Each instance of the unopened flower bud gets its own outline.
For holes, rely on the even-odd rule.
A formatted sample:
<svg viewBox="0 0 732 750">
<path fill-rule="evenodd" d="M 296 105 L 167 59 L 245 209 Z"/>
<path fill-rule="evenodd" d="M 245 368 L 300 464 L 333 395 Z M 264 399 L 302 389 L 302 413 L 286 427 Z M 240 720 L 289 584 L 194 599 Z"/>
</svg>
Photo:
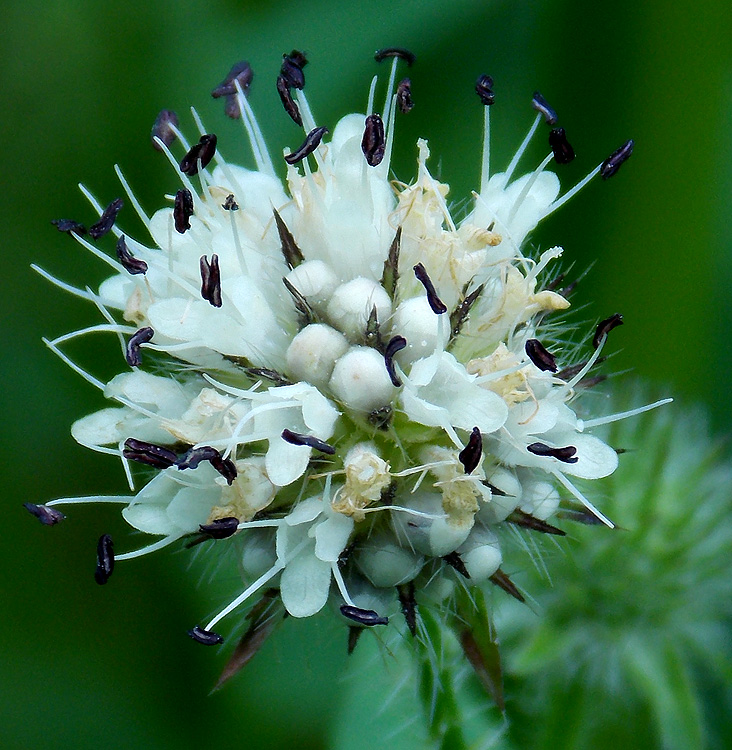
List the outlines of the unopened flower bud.
<svg viewBox="0 0 732 750">
<path fill-rule="evenodd" d="M 390 379 L 382 356 L 374 349 L 366 347 L 353 347 L 336 362 L 329 385 L 331 391 L 346 406 L 356 411 L 369 413 L 390 403 L 396 391 Z"/>
<path fill-rule="evenodd" d="M 359 277 L 341 285 L 335 290 L 327 307 L 327 314 L 332 324 L 353 340 L 360 340 L 364 336 L 371 311 L 376 307 L 377 321 L 383 321 L 390 317 L 392 311 L 390 298 L 382 286 L 373 280 Z"/>
<path fill-rule="evenodd" d="M 327 304 L 339 283 L 337 276 L 327 264 L 320 260 L 308 260 L 293 268 L 286 276 L 287 280 L 306 298 L 309 304 L 317 309 L 324 311 Z"/>
<path fill-rule="evenodd" d="M 392 318 L 392 332 L 406 338 L 407 346 L 396 355 L 396 359 L 405 367 L 419 359 L 428 356 L 441 346 L 445 346 L 449 338 L 450 331 L 447 325 L 440 326 L 440 319 L 432 310 L 426 297 L 420 296 L 405 300 L 399 304 Z"/>
<path fill-rule="evenodd" d="M 288 374 L 296 380 L 306 381 L 318 387 L 326 386 L 331 376 L 335 363 L 349 349 L 349 343 L 343 334 L 327 325 L 321 324 L 311 324 L 302 329 L 294 338 L 288 348 L 286 355 Z"/>
</svg>

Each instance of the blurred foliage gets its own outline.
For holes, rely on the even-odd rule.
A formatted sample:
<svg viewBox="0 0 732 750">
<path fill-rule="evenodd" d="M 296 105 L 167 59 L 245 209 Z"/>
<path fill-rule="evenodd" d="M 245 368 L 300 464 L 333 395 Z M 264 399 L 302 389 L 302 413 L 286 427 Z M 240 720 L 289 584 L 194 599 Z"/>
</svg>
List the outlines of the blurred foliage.
<svg viewBox="0 0 732 750">
<path fill-rule="evenodd" d="M 246 743 L 251 747 L 327 747 L 332 716 L 351 699 L 351 685 L 344 686 L 345 647 L 324 622 L 288 622 L 236 682 L 210 698 L 207 693 L 224 661 L 221 654 L 195 646 L 184 631 L 235 589 L 235 577 L 210 585 L 189 569 L 185 554 L 150 557 L 131 563 L 102 590 L 92 583 L 95 537 L 108 531 L 133 544 L 112 512 L 81 512 L 54 531 L 30 524 L 19 504 L 64 495 L 124 491 L 123 478 L 115 462 L 77 447 L 68 434 L 70 422 L 102 404 L 101 397 L 59 362 L 39 341 L 97 321 L 96 311 L 51 287 L 28 268 L 35 261 L 71 283 L 95 286 L 106 270 L 48 224 L 51 218 L 72 217 L 90 223 L 94 214 L 74 186 L 82 179 L 104 204 L 121 193 L 111 167 L 119 161 L 145 208 L 154 210 L 177 183 L 161 157 L 149 148 L 148 131 L 159 108 L 176 108 L 188 133 L 194 131 L 185 109 L 195 104 L 231 160 L 248 160 L 237 123 L 228 122 L 208 93 L 235 60 L 247 57 L 256 71 L 252 99 L 274 153 L 299 142 L 300 132 L 283 116 L 273 85 L 281 54 L 295 47 L 309 51 L 308 96 L 321 122 L 332 125 L 341 113 L 364 108 L 370 77 L 379 70 L 371 56 L 376 48 L 397 43 L 415 50 L 419 62 L 410 72 L 417 107 L 399 126 L 395 173 L 407 181 L 413 172 L 416 136 L 429 137 L 435 171 L 452 185 L 453 200 L 468 195 L 478 178 L 482 113 L 471 88 L 479 72 L 493 75 L 499 99 L 493 113 L 494 164 L 506 163 L 532 120 L 527 100 L 538 87 L 557 109 L 579 155 L 563 176 L 569 185 L 631 135 L 638 145 L 632 160 L 612 182 L 596 182 L 542 227 L 532 240 L 541 249 L 560 242 L 578 272 L 595 263 L 575 298 L 589 324 L 617 310 L 626 314 L 614 366 L 666 384 L 669 392 L 711 404 L 716 429 L 729 430 L 731 348 L 723 345 L 732 320 L 730 198 L 732 194 L 732 15 L 725 0 L 588 5 L 577 0 L 528 3 L 420 0 L 341 3 L 325 0 L 303 3 L 242 0 L 135 0 L 115 4 L 81 0 L 3 0 L 0 84 L 5 103 L 0 121 L 4 159 L 0 227 L 4 264 L 2 379 L 9 433 L 2 433 L 7 510 L 12 523 L 0 559 L 7 615 L 0 683 L 0 742 L 4 748 L 185 747 Z M 94 340 L 76 351 L 102 379 L 119 370 L 119 351 L 114 341 Z M 367 746 L 368 726 L 343 731 L 343 748 Z M 128 211 L 124 229 L 141 235 Z M 544 155 L 538 144 L 526 164 Z"/>
</svg>

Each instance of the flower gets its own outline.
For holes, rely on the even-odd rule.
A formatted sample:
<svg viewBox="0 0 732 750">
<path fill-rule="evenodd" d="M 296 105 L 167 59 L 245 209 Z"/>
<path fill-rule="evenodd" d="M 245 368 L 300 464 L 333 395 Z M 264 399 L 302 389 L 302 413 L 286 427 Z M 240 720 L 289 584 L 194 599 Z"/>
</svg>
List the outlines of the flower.
<svg viewBox="0 0 732 750">
<path fill-rule="evenodd" d="M 502 543 L 512 526 L 561 535 L 549 522 L 561 508 L 581 520 L 612 524 L 569 478 L 598 479 L 613 473 L 618 463 L 617 451 L 589 432 L 593 428 L 664 403 L 583 421 L 578 403 L 610 330 L 623 320 L 617 315 L 598 324 L 594 352 L 586 361 L 562 343 L 560 323 L 545 327 L 545 318 L 570 306 L 562 292 L 546 286 L 547 270 L 563 251 L 553 247 L 534 260 L 523 253 L 524 240 L 534 227 L 598 173 L 611 177 L 633 149 L 631 141 L 560 197 L 559 179 L 548 163 L 566 163 L 572 150 L 560 128 L 550 131 L 551 152 L 535 170 L 513 180 L 514 171 L 543 120 L 555 124 L 540 96 L 532 128 L 504 173 L 489 173 L 489 116 L 494 97 L 486 75 L 476 88 L 485 109 L 483 174 L 470 211 L 459 221 L 447 205 L 448 187 L 430 174 L 427 142 L 418 141 L 418 178 L 410 185 L 389 180 L 399 98 L 392 94 L 401 51 L 394 49 L 391 76 L 381 115 L 375 111 L 375 80 L 365 114 L 347 114 L 326 140 L 303 94 L 305 57 L 297 52 L 285 56 L 278 86 L 285 108 L 307 133 L 302 147 L 285 153 L 286 181 L 283 185 L 247 98 L 252 70 L 241 62 L 213 94 L 227 97 L 227 114 L 242 118 L 254 156 L 254 170 L 228 163 L 196 115 L 201 140 L 191 147 L 169 111 L 155 123 L 154 145 L 168 157 L 181 183 L 172 203 L 148 218 L 119 170 L 122 186 L 154 242 L 150 245 L 131 239 L 117 227 L 120 198 L 104 209 L 86 192 L 101 219 L 88 230 L 95 242 L 110 233 L 117 238 L 115 256 L 103 252 L 75 222 L 57 225 L 114 271 L 97 291 L 77 289 L 37 269 L 60 287 L 96 304 L 107 322 L 47 342 L 51 349 L 118 405 L 80 419 L 72 428 L 73 437 L 88 448 L 120 457 L 132 490 L 139 478 L 130 465 L 143 464 L 158 472 L 131 496 L 64 498 L 28 509 L 46 523 L 60 520 L 55 505 L 117 501 L 128 524 L 157 538 L 147 546 L 116 556 L 118 562 L 184 540 L 237 547 L 244 587 L 206 626 L 191 629 L 191 637 L 206 645 L 222 642 L 213 628 L 229 613 L 274 588 L 293 617 L 312 617 L 332 599 L 352 630 L 383 625 L 401 608 L 410 631 L 417 632 L 416 603 L 449 599 L 455 589 L 494 583 L 520 599 L 520 591 L 502 568 Z M 59 345 L 95 330 L 118 335 L 130 370 L 104 384 L 69 359 Z M 171 153 L 175 139 L 182 144 L 182 162 Z M 104 541 L 104 562 L 108 571 L 111 542 Z M 154 355 L 156 375 L 144 370 Z"/>
</svg>

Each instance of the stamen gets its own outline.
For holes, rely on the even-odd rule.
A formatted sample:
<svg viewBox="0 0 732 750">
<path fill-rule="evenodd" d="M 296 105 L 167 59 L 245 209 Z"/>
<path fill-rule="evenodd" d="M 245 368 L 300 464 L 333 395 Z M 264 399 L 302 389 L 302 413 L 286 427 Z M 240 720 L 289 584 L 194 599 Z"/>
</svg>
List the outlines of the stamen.
<svg viewBox="0 0 732 750">
<path fill-rule="evenodd" d="M 393 359 L 395 354 L 403 349 L 407 346 L 407 340 L 402 336 L 397 335 L 391 338 L 386 347 L 384 352 L 384 356 L 386 368 L 392 383 L 396 387 L 400 387 L 402 383 L 395 370 L 395 363 Z"/>
<path fill-rule="evenodd" d="M 97 563 L 95 573 L 95 579 L 98 585 L 102 585 L 106 584 L 113 572 L 115 559 L 114 556 L 114 546 L 112 538 L 106 533 L 99 538 L 97 548 Z"/>
<path fill-rule="evenodd" d="M 178 458 L 175 452 L 162 446 L 128 437 L 124 444 L 123 454 L 124 458 L 142 463 L 160 469 L 165 469 L 174 465 Z"/>
<path fill-rule="evenodd" d="M 224 204 L 222 204 L 222 208 L 227 211 L 235 211 L 239 210 L 239 206 L 235 199 L 235 197 L 233 194 L 229 194 L 226 198 Z"/>
<path fill-rule="evenodd" d="M 92 225 L 89 229 L 89 235 L 95 240 L 100 238 L 109 232 L 112 228 L 121 209 L 124 205 L 122 199 L 118 198 L 113 201 L 105 208 L 100 217 L 99 221 Z"/>
<path fill-rule="evenodd" d="M 193 198 L 191 192 L 185 188 L 177 191 L 175 197 L 173 213 L 175 230 L 182 235 L 191 228 L 189 219 L 194 214 L 194 207 Z"/>
<path fill-rule="evenodd" d="M 304 256 L 301 250 L 295 241 L 294 237 L 276 209 L 272 209 L 281 245 L 281 249 L 288 268 L 293 269 L 299 265 L 304 261 Z"/>
<path fill-rule="evenodd" d="M 570 380 L 579 374 L 587 365 L 588 361 L 586 360 L 575 365 L 569 366 L 556 373 L 556 377 L 563 380 Z M 596 363 L 602 363 L 608 358 L 604 357 L 600 357 L 596 359 Z"/>
<path fill-rule="evenodd" d="M 199 142 L 192 147 L 186 154 L 179 164 L 180 171 L 190 177 L 194 176 L 199 173 L 199 168 L 204 169 L 210 162 L 216 153 L 217 137 L 213 134 L 205 134 L 200 137 Z"/>
<path fill-rule="evenodd" d="M 396 98 L 397 105 L 403 114 L 407 114 L 413 109 L 414 105 L 411 94 L 411 80 L 408 78 L 404 78 L 399 83 L 397 87 Z"/>
<path fill-rule="evenodd" d="M 284 54 L 280 74 L 289 88 L 294 88 L 300 90 L 304 89 L 305 81 L 303 69 L 308 63 L 304 53 L 294 49 L 290 54 Z"/>
<path fill-rule="evenodd" d="M 202 281 L 201 292 L 201 296 L 213 306 L 218 308 L 222 306 L 220 271 L 217 254 L 212 254 L 210 263 L 205 255 L 201 257 L 199 262 Z"/>
<path fill-rule="evenodd" d="M 34 516 L 44 525 L 51 526 L 63 521 L 66 517 L 63 513 L 43 504 L 35 504 L 27 502 L 23 504 L 27 511 Z"/>
<path fill-rule="evenodd" d="M 582 421 L 583 429 L 591 428 L 614 422 L 641 414 L 667 404 L 673 402 L 673 398 L 666 398 L 650 404 L 630 410 L 599 418 Z"/>
<path fill-rule="evenodd" d="M 87 233 L 87 230 L 85 226 L 73 220 L 65 219 L 55 219 L 50 222 L 57 228 L 59 232 L 70 233 L 74 233 L 78 235 L 83 235 Z"/>
<path fill-rule="evenodd" d="M 288 429 L 284 429 L 281 434 L 282 439 L 291 444 L 307 446 L 326 454 L 331 455 L 335 455 L 335 448 L 329 444 L 313 436 L 296 433 Z"/>
<path fill-rule="evenodd" d="M 188 635 L 194 640 L 204 645 L 218 645 L 223 643 L 223 637 L 220 635 L 212 631 L 206 630 L 197 625 L 197 626 L 188 631 Z"/>
<path fill-rule="evenodd" d="M 553 126 L 557 123 L 558 117 L 556 112 L 548 103 L 541 93 L 535 90 L 532 100 L 532 107 L 541 114 L 548 125 Z"/>
<path fill-rule="evenodd" d="M 594 349 L 598 348 L 611 330 L 623 324 L 623 315 L 616 313 L 599 323 L 597 327 L 594 335 L 592 344 Z"/>
<path fill-rule="evenodd" d="M 407 49 L 398 47 L 390 47 L 381 49 L 375 52 L 374 59 L 378 62 L 382 62 L 384 59 L 397 57 L 405 61 L 410 68 L 416 61 L 416 55 Z"/>
<path fill-rule="evenodd" d="M 465 474 L 471 474 L 477 467 L 480 461 L 482 454 L 482 436 L 479 428 L 477 426 L 472 429 L 470 437 L 466 446 L 458 455 L 458 459 L 462 464 L 464 468 Z"/>
<path fill-rule="evenodd" d="M 630 158 L 634 147 L 634 142 L 631 138 L 625 144 L 615 151 L 604 161 L 600 167 L 600 173 L 603 179 L 608 179 L 616 174 L 622 164 Z"/>
<path fill-rule="evenodd" d="M 433 285 L 422 263 L 419 263 L 412 268 L 416 277 L 423 285 L 427 294 L 428 303 L 434 313 L 440 315 L 447 312 L 447 307 L 439 298 Z"/>
<path fill-rule="evenodd" d="M 557 367 L 555 357 L 543 346 L 539 340 L 535 339 L 530 339 L 526 341 L 525 348 L 526 353 L 529 358 L 536 367 L 541 370 L 556 373 L 558 368 Z"/>
<path fill-rule="evenodd" d="M 450 315 L 450 335 L 451 339 L 456 338 L 459 334 L 463 325 L 467 320 L 471 309 L 473 305 L 482 292 L 485 285 L 482 284 L 474 290 L 463 299 L 456 307 Z"/>
<path fill-rule="evenodd" d="M 565 536 L 566 532 L 558 528 L 547 523 L 547 522 L 520 510 L 515 510 L 505 519 L 509 522 L 521 527 L 547 534 L 561 536 Z"/>
<path fill-rule="evenodd" d="M 500 569 L 488 578 L 492 583 L 502 589 L 520 602 L 525 602 L 525 599 L 516 586 L 510 579 L 508 575 Z"/>
<path fill-rule="evenodd" d="M 559 127 L 550 131 L 549 136 L 549 144 L 553 153 L 555 161 L 559 164 L 569 164 L 575 157 L 575 152 L 571 145 L 568 141 L 566 136 L 566 132 L 564 128 Z"/>
<path fill-rule="evenodd" d="M 507 185 L 513 174 L 521 158 L 525 152 L 537 129 L 542 119 L 542 114 L 537 114 L 527 134 L 511 160 L 507 168 L 503 178 L 503 182 L 504 186 Z M 481 192 L 483 192 L 483 187 L 481 187 Z"/>
<path fill-rule="evenodd" d="M 170 147 L 177 137 L 175 130 L 179 127 L 179 120 L 177 115 L 173 110 L 163 109 L 158 114 L 152 128 L 151 135 L 152 144 L 155 149 L 162 152 L 163 150 L 158 141 L 161 141 L 166 147 Z"/>
<path fill-rule="evenodd" d="M 322 126 L 315 128 L 308 133 L 302 145 L 295 151 L 285 155 L 284 159 L 288 164 L 293 165 L 299 162 L 314 152 L 319 145 L 324 135 L 329 132 L 328 128 Z"/>
<path fill-rule="evenodd" d="M 398 596 L 401 607 L 401 611 L 404 617 L 408 628 L 412 636 L 416 636 L 417 629 L 416 616 L 416 608 L 415 589 L 414 582 L 410 581 L 408 584 L 397 587 Z"/>
<path fill-rule="evenodd" d="M 211 97 L 216 98 L 234 96 L 237 92 L 234 81 L 237 80 L 242 90 L 246 92 L 249 88 L 253 79 L 253 72 L 251 67 L 247 61 L 239 61 L 232 66 L 228 74 L 218 86 L 211 91 Z"/>
<path fill-rule="evenodd" d="M 387 617 L 379 616 L 377 612 L 370 610 L 362 609 L 354 606 L 342 605 L 340 611 L 342 615 L 366 627 L 372 627 L 378 625 L 387 625 L 389 621 Z"/>
<path fill-rule="evenodd" d="M 379 114 L 374 113 L 366 116 L 365 127 L 361 147 L 367 162 L 369 166 L 376 167 L 382 162 L 385 151 L 385 133 L 382 119 Z"/>
<path fill-rule="evenodd" d="M 576 463 L 579 459 L 576 455 L 577 449 L 573 446 L 568 446 L 559 448 L 555 448 L 540 442 L 536 442 L 527 446 L 527 451 L 535 455 L 542 457 L 553 457 L 565 463 L 571 464 Z"/>
<path fill-rule="evenodd" d="M 199 531 L 204 534 L 213 539 L 218 540 L 224 539 L 232 536 L 238 531 L 239 521 L 236 517 L 226 517 L 224 518 L 216 519 L 211 524 L 199 525 Z"/>
<path fill-rule="evenodd" d="M 117 258 L 124 268 L 132 275 L 145 274 L 148 269 L 148 264 L 143 260 L 134 257 L 128 249 L 126 243 L 124 235 L 121 235 L 116 244 L 116 250 Z"/>
<path fill-rule="evenodd" d="M 595 507 L 560 471 L 553 471 L 554 476 L 584 505 L 586 509 L 604 524 L 610 528 L 615 528 L 615 524 Z"/>
<path fill-rule="evenodd" d="M 298 126 L 303 126 L 302 118 L 297 104 L 293 98 L 286 80 L 284 76 L 280 75 L 277 79 L 277 90 L 284 108 L 286 112 Z"/>
<path fill-rule="evenodd" d="M 490 106 L 495 103 L 495 94 L 492 89 L 493 85 L 493 80 L 488 74 L 483 74 L 478 77 L 475 86 L 475 90 L 483 105 Z"/>
<path fill-rule="evenodd" d="M 139 367 L 142 362 L 140 347 L 141 344 L 150 342 L 154 335 L 154 329 L 148 326 L 140 329 L 130 337 L 126 347 L 126 360 L 131 367 Z"/>
<path fill-rule="evenodd" d="M 235 462 L 229 458 L 224 458 L 219 451 L 211 446 L 202 446 L 197 448 L 193 448 L 188 451 L 180 458 L 176 460 L 175 464 L 179 470 L 194 469 L 203 461 L 208 461 L 214 469 L 226 479 L 230 486 L 237 477 L 237 470 Z"/>
<path fill-rule="evenodd" d="M 442 559 L 452 567 L 466 579 L 470 579 L 470 575 L 461 557 L 458 552 L 454 551 L 442 557 Z"/>
<path fill-rule="evenodd" d="M 387 258 L 384 263 L 382 275 L 380 283 L 387 293 L 392 301 L 395 299 L 397 283 L 399 275 L 398 269 L 402 231 L 402 227 L 399 226 L 389 249 Z"/>
</svg>

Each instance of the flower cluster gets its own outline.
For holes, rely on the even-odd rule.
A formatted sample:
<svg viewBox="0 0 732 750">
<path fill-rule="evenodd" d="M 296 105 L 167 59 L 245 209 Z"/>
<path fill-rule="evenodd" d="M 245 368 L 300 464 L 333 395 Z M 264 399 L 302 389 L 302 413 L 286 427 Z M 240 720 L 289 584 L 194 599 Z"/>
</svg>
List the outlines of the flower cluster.
<svg viewBox="0 0 732 750">
<path fill-rule="evenodd" d="M 119 457 L 134 491 L 132 463 L 157 471 L 133 496 L 66 498 L 27 508 L 45 524 L 62 520 L 58 505 L 89 502 L 120 502 L 126 522 L 156 539 L 140 549 L 117 555 L 107 534 L 99 540 L 97 582 L 105 583 L 117 562 L 179 542 L 235 545 L 244 583 L 240 594 L 191 637 L 207 645 L 222 642 L 214 628 L 230 612 L 259 598 L 277 596 L 292 617 L 314 616 L 331 599 L 353 632 L 386 623 L 400 609 L 413 634 L 419 626 L 416 604 L 449 600 L 455 589 L 494 583 L 520 599 L 521 592 L 502 567 L 501 539 L 512 527 L 562 535 L 551 521 L 556 515 L 613 526 L 573 482 L 608 477 L 618 465 L 618 452 L 591 433 L 593 427 L 643 410 L 582 420 L 575 407 L 610 330 L 623 321 L 617 314 L 598 324 L 592 356 L 582 362 L 551 325 L 540 328 L 547 317 L 570 306 L 558 283 L 542 286 L 562 249 L 555 246 L 533 259 L 521 253 L 528 233 L 596 175 L 611 177 L 632 152 L 630 140 L 564 195 L 549 162 L 566 163 L 575 156 L 555 113 L 538 92 L 531 101 L 538 114 L 506 171 L 490 173 L 489 118 L 494 99 L 491 78 L 481 75 L 475 88 L 486 115 L 481 184 L 468 211 L 458 222 L 447 204 L 448 186 L 432 177 L 427 142 L 418 140 L 418 175 L 410 185 L 389 180 L 396 120 L 412 108 L 409 78 L 396 85 L 397 65 L 414 60 L 404 49 L 378 52 L 377 59 L 394 58 L 382 112 L 375 111 L 375 77 L 365 112 L 343 116 L 326 142 L 303 93 L 305 57 L 297 51 L 285 56 L 277 86 L 286 111 L 307 133 L 302 147 L 284 154 L 287 172 L 283 186 L 247 97 L 253 73 L 240 62 L 213 93 L 226 98 L 226 113 L 243 121 L 257 168 L 247 169 L 227 162 L 195 113 L 201 140 L 187 144 L 174 113 L 163 110 L 153 129 L 154 145 L 168 157 L 182 185 L 169 205 L 148 218 L 118 169 L 122 187 L 153 239 L 150 247 L 125 235 L 116 227 L 121 198 L 104 209 L 89 195 L 100 219 L 89 230 L 70 220 L 55 223 L 114 271 L 97 292 L 77 289 L 37 269 L 57 285 L 96 304 L 107 322 L 48 341 L 50 348 L 116 404 L 75 422 L 71 434 L 81 445 Z M 62 342 L 96 330 L 118 335 L 130 370 L 103 384 L 61 352 Z M 520 159 L 543 122 L 548 123 L 550 152 L 535 170 L 515 178 Z M 96 242 L 109 232 L 117 238 L 114 257 L 100 250 Z M 171 153 L 182 143 L 182 160 Z"/>
</svg>

